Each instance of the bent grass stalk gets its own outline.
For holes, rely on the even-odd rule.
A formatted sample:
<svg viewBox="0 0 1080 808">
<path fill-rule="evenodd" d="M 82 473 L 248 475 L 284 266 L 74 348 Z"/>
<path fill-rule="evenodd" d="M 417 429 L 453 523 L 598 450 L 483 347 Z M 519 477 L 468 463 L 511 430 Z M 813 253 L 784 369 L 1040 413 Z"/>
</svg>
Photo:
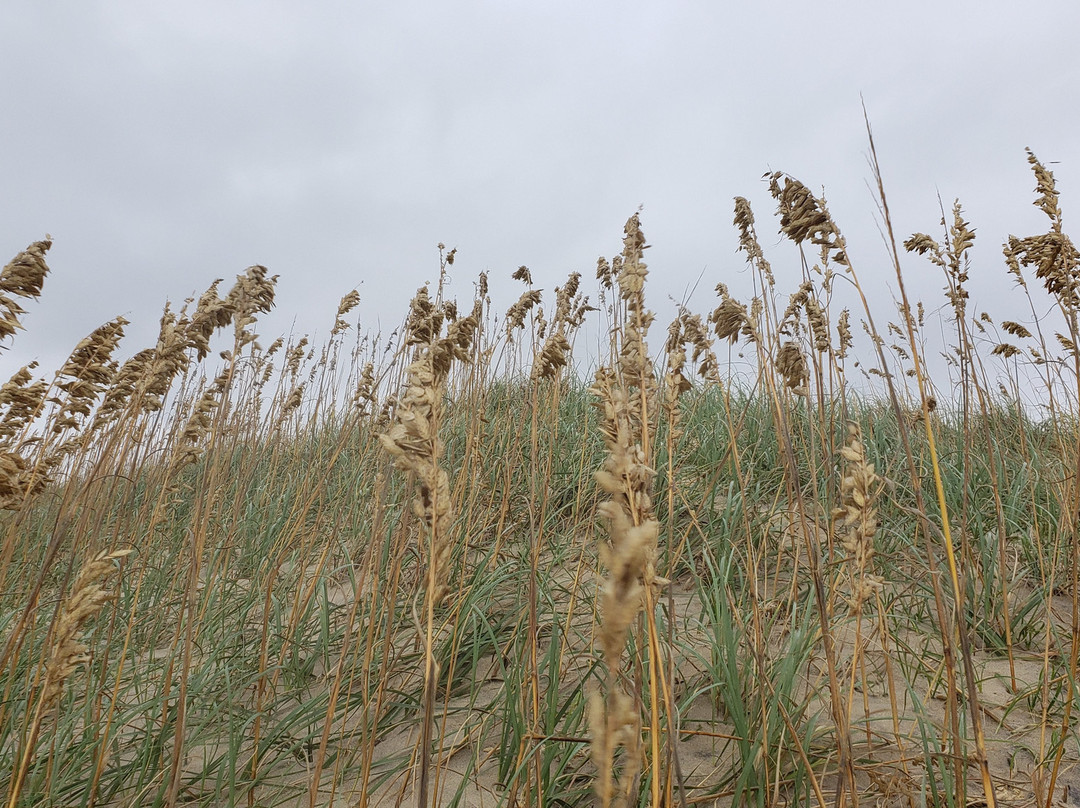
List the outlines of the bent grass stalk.
<svg viewBox="0 0 1080 808">
<path fill-rule="evenodd" d="M 86 624 L 96 616 L 106 604 L 115 597 L 115 592 L 105 588 L 104 583 L 117 569 L 117 562 L 130 554 L 132 549 L 102 552 L 84 564 L 75 580 L 71 593 L 61 606 L 45 669 L 44 679 L 25 741 L 22 755 L 12 777 L 7 803 L 8 808 L 15 808 L 18 802 L 24 779 L 33 761 L 42 724 L 46 714 L 59 702 L 66 681 L 79 667 L 91 661 L 88 647 L 82 641 L 81 634 Z"/>
</svg>

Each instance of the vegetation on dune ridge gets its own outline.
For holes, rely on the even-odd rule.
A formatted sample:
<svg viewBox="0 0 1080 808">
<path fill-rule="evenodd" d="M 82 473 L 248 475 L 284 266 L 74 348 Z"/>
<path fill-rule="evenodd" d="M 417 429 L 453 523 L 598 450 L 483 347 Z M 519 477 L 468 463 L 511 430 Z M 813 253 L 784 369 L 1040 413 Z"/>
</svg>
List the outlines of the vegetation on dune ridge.
<svg viewBox="0 0 1080 808">
<path fill-rule="evenodd" d="M 347 805 L 584 806 L 1053 804 L 1076 783 L 1080 614 L 1079 253 L 1065 234 L 1053 175 L 1028 152 L 1047 233 L 1005 240 L 1004 266 L 1031 307 L 999 323 L 969 308 L 969 261 L 975 234 L 957 203 L 938 237 L 917 233 L 898 246 L 878 183 L 900 298 L 891 314 L 870 307 L 855 259 L 824 202 L 791 176 L 768 175 L 780 229 L 801 258 L 789 294 L 760 244 L 750 203 L 736 198 L 734 223 L 758 292 L 743 302 L 720 282 L 713 312 L 679 311 L 664 331 L 653 323 L 643 222 L 630 217 L 619 256 L 598 260 L 594 293 L 576 272 L 545 298 L 524 266 L 512 274 L 524 291 L 502 317 L 493 313 L 484 273 L 469 307 L 457 306 L 444 282 L 457 254 L 440 246 L 439 284 L 421 288 L 392 336 L 348 335 L 357 292 L 342 298 L 327 344 L 258 342 L 257 317 L 274 306 L 275 278 L 259 265 L 161 317 L 158 343 L 119 361 L 125 319 L 112 319 L 81 342 L 50 381 L 29 364 L 0 386 L 0 789 L 7 806 Z M 0 341 L 16 337 L 25 302 L 42 294 L 49 239 L 32 244 L 0 272 Z M 942 272 L 946 312 L 937 322 L 904 286 L 901 249 Z M 576 375 L 575 346 L 587 325 L 611 338 L 591 380 Z M 928 333 L 950 334 L 942 379 L 930 378 Z M 1056 304 L 1052 316 L 1036 317 L 1042 294 Z"/>
</svg>

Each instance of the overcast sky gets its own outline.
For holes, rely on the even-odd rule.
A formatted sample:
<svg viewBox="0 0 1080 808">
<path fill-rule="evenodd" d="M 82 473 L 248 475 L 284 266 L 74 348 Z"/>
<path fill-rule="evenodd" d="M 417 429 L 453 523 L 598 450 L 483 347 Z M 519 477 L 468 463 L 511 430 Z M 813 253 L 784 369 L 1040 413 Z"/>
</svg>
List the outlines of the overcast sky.
<svg viewBox="0 0 1080 808">
<path fill-rule="evenodd" d="M 938 199 L 960 198 L 978 235 L 973 272 L 975 305 L 1017 319 L 999 248 L 1006 235 L 1044 232 L 1023 147 L 1029 146 L 1056 172 L 1066 215 L 1080 208 L 1080 4 L 1073 2 L 589 2 L 225 2 L 80 2 L 5 0 L 0 6 L 0 263 L 49 232 L 56 240 L 48 259 L 53 271 L 9 351 L 0 354 L 0 377 L 35 356 L 50 374 L 80 337 L 118 313 L 131 320 L 122 356 L 153 344 L 161 309 L 259 262 L 281 276 L 276 312 L 259 329 L 265 338 L 289 332 L 327 334 L 339 298 L 355 286 L 363 296 L 358 312 L 367 329 L 395 327 L 417 286 L 438 276 L 438 241 L 460 250 L 452 275 L 458 297 L 470 301 L 475 275 L 489 269 L 496 301 L 509 301 L 521 291 L 509 274 L 524 263 L 547 291 L 576 269 L 591 279 L 597 257 L 620 252 L 623 222 L 639 207 L 650 244 L 650 296 L 658 309 L 668 296 L 681 299 L 704 272 L 690 306 L 703 314 L 713 307 L 715 282 L 750 288 L 731 222 L 733 196 L 749 197 L 784 291 L 798 285 L 798 266 L 782 260 L 763 172 L 785 170 L 826 195 L 884 319 L 891 313 L 888 259 L 875 223 L 861 99 L 869 112 L 899 237 L 918 230 L 940 235 Z M 912 257 L 905 262 L 916 292 L 936 303 L 942 279 Z"/>
</svg>

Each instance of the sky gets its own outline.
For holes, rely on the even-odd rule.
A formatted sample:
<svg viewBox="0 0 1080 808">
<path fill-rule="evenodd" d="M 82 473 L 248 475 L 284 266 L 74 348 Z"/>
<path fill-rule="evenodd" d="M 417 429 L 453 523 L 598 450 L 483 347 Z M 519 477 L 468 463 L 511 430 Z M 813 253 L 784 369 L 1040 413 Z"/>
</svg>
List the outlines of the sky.
<svg viewBox="0 0 1080 808">
<path fill-rule="evenodd" d="M 782 169 L 825 195 L 875 307 L 890 314 L 896 286 L 871 189 L 864 107 L 870 119 L 897 234 L 940 233 L 941 208 L 959 197 L 977 234 L 971 274 L 974 307 L 1021 320 L 999 250 L 1007 236 L 1045 232 L 1024 150 L 1028 145 L 1057 175 L 1066 217 L 1080 200 L 1080 58 L 1073 41 L 1080 26 L 1080 4 L 1073 2 L 680 2 L 562 2 L 310 2 L 192 0 L 182 3 L 5 0 L 0 13 L 0 263 L 49 232 L 51 273 L 40 301 L 26 304 L 25 328 L 0 356 L 0 378 L 35 357 L 51 374 L 81 337 L 118 314 L 130 320 L 120 359 L 154 343 L 161 310 L 259 262 L 280 276 L 276 310 L 260 322 L 264 341 L 291 333 L 326 337 L 342 295 L 357 288 L 362 330 L 396 328 L 416 287 L 438 278 L 438 242 L 459 250 L 451 274 L 453 295 L 470 302 L 477 274 L 488 270 L 497 309 L 522 291 L 509 275 L 520 265 L 530 266 L 536 285 L 550 291 L 572 271 L 582 271 L 590 288 L 597 257 L 620 252 L 623 222 L 638 209 L 650 249 L 650 300 L 662 314 L 678 299 L 702 314 L 712 309 L 720 280 L 745 297 L 751 285 L 731 222 L 734 196 L 750 199 L 781 290 L 795 290 L 800 266 L 782 245 L 763 173 Z M 944 281 L 923 259 L 907 257 L 904 273 L 915 294 L 939 305 Z"/>
</svg>

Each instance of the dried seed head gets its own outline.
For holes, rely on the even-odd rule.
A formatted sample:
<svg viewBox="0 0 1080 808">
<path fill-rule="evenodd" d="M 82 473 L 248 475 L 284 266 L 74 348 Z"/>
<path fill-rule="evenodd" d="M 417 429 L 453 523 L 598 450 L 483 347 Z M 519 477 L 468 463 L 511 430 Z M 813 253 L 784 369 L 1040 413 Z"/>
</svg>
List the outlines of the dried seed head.
<svg viewBox="0 0 1080 808">
<path fill-rule="evenodd" d="M 443 312 L 432 302 L 426 286 L 418 289 L 416 294 L 410 303 L 410 311 L 406 327 L 407 338 L 406 345 L 430 345 L 442 330 Z"/>
<path fill-rule="evenodd" d="M 734 224 L 739 232 L 740 250 L 746 253 L 748 262 L 760 271 L 769 286 L 774 286 L 775 282 L 770 264 L 766 259 L 757 237 L 754 222 L 754 217 L 749 201 L 742 197 L 735 197 L 735 205 Z"/>
<path fill-rule="evenodd" d="M 719 366 L 706 328 L 699 315 L 683 312 L 682 319 L 683 339 L 693 347 L 691 358 L 693 362 L 699 363 L 698 374 L 707 381 L 719 383 Z"/>
<path fill-rule="evenodd" d="M 534 365 L 531 374 L 532 380 L 557 378 L 567 363 L 567 356 L 570 351 L 570 344 L 563 332 L 554 332 L 546 339 Z"/>
<path fill-rule="evenodd" d="M 720 339 L 725 339 L 733 344 L 737 341 L 747 322 L 747 316 L 746 307 L 733 298 L 729 297 L 725 294 L 724 298 L 719 306 L 709 315 L 709 322 L 713 324 L 716 335 Z"/>
<path fill-rule="evenodd" d="M 1045 289 L 1060 300 L 1068 308 L 1077 308 L 1080 302 L 1080 254 L 1069 238 L 1063 233 L 1053 231 L 1044 235 L 1027 237 L 1022 239 L 1010 236 L 1004 253 L 1011 269 L 1014 265 L 1018 274 L 1020 266 L 1034 266 L 1036 277 L 1042 281 Z"/>
<path fill-rule="evenodd" d="M 1042 210 L 1051 220 L 1051 231 L 1045 234 L 1021 239 L 1014 236 L 1009 236 L 1004 252 L 1009 271 L 1023 284 L 1020 266 L 1035 266 L 1037 278 L 1042 281 L 1047 291 L 1056 296 L 1064 307 L 1075 310 L 1080 304 L 1080 252 L 1062 230 L 1061 212 L 1058 203 L 1058 193 L 1052 172 L 1037 160 L 1029 148 L 1028 159 L 1035 173 L 1037 198 L 1034 204 Z"/>
<path fill-rule="evenodd" d="M 529 311 L 535 306 L 540 303 L 542 295 L 540 290 L 531 290 L 522 294 L 518 301 L 507 310 L 505 321 L 508 335 L 515 329 L 523 327 L 525 319 Z"/>
<path fill-rule="evenodd" d="M 61 608 L 50 649 L 41 699 L 44 709 L 48 709 L 58 701 L 65 681 L 79 666 L 89 661 L 89 648 L 82 642 L 81 635 L 84 625 L 98 614 L 104 605 L 115 597 L 117 593 L 105 589 L 104 583 L 107 578 L 117 571 L 117 562 L 133 551 L 128 550 L 102 552 L 86 563 L 80 571 L 69 595 Z"/>
<path fill-rule="evenodd" d="M 613 283 L 614 273 L 606 258 L 600 257 L 597 262 L 596 278 L 600 281 L 602 289 L 613 289 Z"/>
<path fill-rule="evenodd" d="M 194 315 L 186 325 L 184 335 L 190 346 L 196 349 L 198 361 L 202 361 L 210 352 L 209 340 L 215 331 L 230 324 L 236 311 L 234 304 L 219 297 L 218 287 L 222 280 L 218 279 L 213 282 L 199 298 Z M 169 316 L 169 310 L 167 305 L 165 317 Z M 165 322 L 163 317 L 163 332 Z M 159 349 L 161 344 L 159 339 Z"/>
<path fill-rule="evenodd" d="M 1020 338 L 1029 338 L 1033 335 L 1022 325 L 1013 321 L 1006 320 L 1001 323 L 1002 328 L 1008 333 Z"/>
<path fill-rule="evenodd" d="M 290 414 L 299 408 L 303 401 L 303 396 L 305 384 L 301 383 L 292 389 L 282 408 L 281 415 L 282 421 Z"/>
<path fill-rule="evenodd" d="M 274 305 L 275 289 L 278 275 L 268 276 L 266 266 L 254 265 L 247 268 L 243 274 L 237 276 L 235 284 L 228 294 L 225 301 L 234 311 L 233 319 L 235 347 L 234 354 L 247 345 L 255 341 L 258 335 L 249 329 L 256 321 L 256 314 L 269 312 Z"/>
<path fill-rule="evenodd" d="M 1060 333 L 1055 333 L 1055 337 L 1066 352 L 1070 357 L 1077 358 L 1077 345 L 1072 339 Z"/>
<path fill-rule="evenodd" d="M 453 360 L 465 362 L 470 361 L 472 344 L 479 326 L 479 320 L 475 314 L 470 314 L 468 317 L 457 319 L 449 324 L 446 337 L 441 338 L 432 346 L 431 355 L 434 371 L 442 384 L 448 374 Z"/>
<path fill-rule="evenodd" d="M 229 382 L 229 372 L 222 372 L 204 391 L 196 403 L 186 423 L 171 460 L 171 471 L 173 476 L 183 468 L 198 461 L 204 450 L 202 442 L 213 426 L 213 417 L 220 405 Z"/>
<path fill-rule="evenodd" d="M 796 393 L 802 395 L 806 394 L 806 384 L 809 378 L 809 370 L 805 359 L 796 342 L 788 341 L 782 345 L 776 356 L 775 364 L 778 371 L 782 377 L 786 386 Z"/>
<path fill-rule="evenodd" d="M 1059 192 L 1056 188 L 1056 183 L 1053 173 L 1038 160 L 1030 148 L 1026 148 L 1025 151 L 1036 178 L 1036 192 L 1038 196 L 1033 204 L 1045 213 L 1054 223 L 1059 223 L 1061 218 L 1061 212 L 1058 205 Z"/>
<path fill-rule="evenodd" d="M 105 425 L 117 421 L 126 410 L 137 390 L 140 383 L 150 371 L 155 354 L 154 349 L 144 349 L 125 361 L 115 375 L 110 386 L 106 391 L 101 404 L 95 413 L 94 420 L 87 433 L 92 434 Z"/>
<path fill-rule="evenodd" d="M 814 340 L 814 349 L 821 353 L 827 352 L 830 347 L 830 338 L 828 322 L 825 313 L 814 296 L 808 296 L 805 305 L 806 314 Z"/>
<path fill-rule="evenodd" d="M 837 334 L 839 343 L 837 353 L 837 358 L 843 360 L 846 356 L 853 343 L 853 339 L 849 322 L 850 314 L 849 309 L 843 309 L 837 322 Z"/>
<path fill-rule="evenodd" d="M 580 273 L 574 272 L 568 278 L 567 282 L 562 287 L 556 287 L 556 306 L 554 318 L 555 323 L 569 321 L 577 304 L 581 304 L 578 295 L 580 283 Z"/>
<path fill-rule="evenodd" d="M 64 397 L 55 397 L 49 400 L 60 405 L 50 429 L 55 435 L 67 429 L 77 429 L 89 414 L 99 394 L 111 383 L 117 367 L 111 356 L 123 335 L 123 330 L 128 321 L 122 317 L 118 317 L 96 329 L 79 343 L 57 374 L 56 387 L 65 393 Z"/>
<path fill-rule="evenodd" d="M 361 415 L 366 415 L 368 412 L 367 405 L 375 403 L 376 399 L 374 371 L 373 363 L 367 362 L 361 373 L 356 390 L 353 396 L 353 403 Z"/>
<path fill-rule="evenodd" d="M 140 411 L 148 412 L 161 410 L 165 398 L 175 378 L 189 368 L 190 360 L 187 352 L 190 347 L 198 347 L 198 342 L 189 336 L 191 323 L 182 316 L 178 318 L 166 304 L 160 323 L 158 340 L 145 374 L 138 382 L 136 394 Z M 204 354 L 200 350 L 200 359 Z"/>
<path fill-rule="evenodd" d="M 354 289 L 346 294 L 340 301 L 334 326 L 331 331 L 331 335 L 336 335 L 346 330 L 350 326 L 343 318 L 359 304 L 360 300 L 360 296 L 358 291 Z"/>
<path fill-rule="evenodd" d="M 598 514 L 608 522 L 608 541 L 600 545 L 601 562 L 608 571 L 601 582 L 600 603 L 601 623 L 596 634 L 607 670 L 605 696 L 593 695 L 590 708 L 591 754 L 599 769 L 594 787 L 603 805 L 610 804 L 613 793 L 629 794 L 640 767 L 640 715 L 636 704 L 619 685 L 619 669 L 629 627 L 643 607 L 646 589 L 663 582 L 655 575 L 655 559 L 659 525 L 652 512 L 651 488 L 655 473 L 648 465 L 640 443 L 643 418 L 633 411 L 640 406 L 640 398 L 635 394 L 632 402 L 626 388 L 610 368 L 600 368 L 590 391 L 599 398 L 594 405 L 601 411 L 600 426 L 608 451 L 603 468 L 595 474 L 599 488 L 611 496 L 598 506 Z M 615 754 L 620 747 L 625 751 L 617 773 L 615 769 Z"/>
<path fill-rule="evenodd" d="M 903 245 L 907 251 L 926 257 L 935 265 L 944 268 L 945 264 L 944 252 L 940 244 L 929 235 L 922 233 L 915 233 L 904 241 Z"/>
<path fill-rule="evenodd" d="M 847 551 L 852 583 L 850 606 L 854 614 L 861 612 L 865 601 L 883 586 L 883 579 L 869 572 L 871 559 L 874 555 L 874 536 L 878 527 L 877 509 L 874 505 L 880 482 L 873 465 L 868 462 L 857 424 L 849 424 L 849 441 L 840 451 L 845 463 L 844 475 L 841 482 L 841 507 L 833 511 L 833 519 L 843 548 Z"/>
<path fill-rule="evenodd" d="M 40 473 L 35 473 L 30 463 L 22 456 L 14 452 L 0 450 L 0 510 L 20 510 L 27 499 L 43 491 L 49 480 L 46 476 Z"/>
<path fill-rule="evenodd" d="M 303 361 L 309 341 L 308 337 L 304 336 L 293 346 L 287 349 L 285 353 L 285 368 L 288 374 L 295 377 L 299 374 L 300 364 Z"/>
<path fill-rule="evenodd" d="M 533 281 L 530 270 L 527 266 L 522 265 L 513 273 L 512 278 L 522 282 L 530 286 L 532 285 Z"/>
<path fill-rule="evenodd" d="M 479 323 L 480 305 L 468 317 L 456 319 L 449 326 L 445 337 L 439 338 L 444 317 L 443 312 L 432 304 L 425 288 L 421 288 L 414 299 L 408 325 L 409 344 L 417 345 L 415 357 L 406 370 L 406 390 L 396 408 L 394 420 L 387 431 L 379 435 L 380 444 L 393 458 L 397 468 L 416 474 L 419 495 L 413 501 L 413 511 L 428 528 L 431 545 L 430 566 L 433 584 L 427 595 L 436 603 L 442 602 L 449 593 L 449 563 L 453 546 L 449 532 L 453 520 L 452 499 L 448 475 L 436 462 L 442 451 L 439 436 L 446 382 L 453 360 L 468 361 Z M 388 420 L 394 402 L 391 396 L 384 405 L 380 421 Z"/>
<path fill-rule="evenodd" d="M 778 213 L 781 219 L 781 232 L 798 245 L 807 240 L 821 247 L 822 261 L 827 261 L 831 251 L 834 262 L 847 266 L 846 243 L 832 219 L 824 200 L 816 197 L 801 182 L 778 171 L 768 175 L 770 193 L 778 203 Z"/>
<path fill-rule="evenodd" d="M 33 377 L 32 372 L 39 364 L 35 361 L 23 367 L 14 374 L 9 381 L 0 386 L 0 441 L 0 445 L 10 442 L 27 427 L 41 411 L 47 391 L 47 386 L 43 379 L 31 384 Z"/>
<path fill-rule="evenodd" d="M 22 327 L 18 317 L 26 312 L 14 298 L 35 299 L 40 296 L 45 278 L 50 270 L 45 261 L 45 254 L 52 245 L 51 238 L 46 239 L 31 244 L 0 271 L 0 341 L 12 335 Z"/>
</svg>

